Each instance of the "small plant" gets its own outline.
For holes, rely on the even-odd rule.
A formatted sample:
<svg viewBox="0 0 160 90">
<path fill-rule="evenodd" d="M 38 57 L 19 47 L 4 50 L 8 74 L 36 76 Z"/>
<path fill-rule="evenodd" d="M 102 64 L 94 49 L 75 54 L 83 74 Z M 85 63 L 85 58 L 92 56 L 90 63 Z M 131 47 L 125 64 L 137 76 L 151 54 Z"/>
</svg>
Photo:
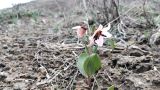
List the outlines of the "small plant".
<svg viewBox="0 0 160 90">
<path fill-rule="evenodd" d="M 101 67 L 101 61 L 100 57 L 97 53 L 97 47 L 99 47 L 103 46 L 103 44 L 106 38 L 111 38 L 112 36 L 113 35 L 108 32 L 108 31 L 111 27 L 110 23 L 109 22 L 108 27 L 103 27 L 102 25 L 98 25 L 100 26 L 95 30 L 87 31 L 91 29 L 84 28 L 86 27 L 84 26 L 77 26 L 72 28 L 72 29 L 76 29 L 77 31 L 77 33 L 78 39 L 83 37 L 87 38 L 87 40 L 84 46 L 85 46 L 85 50 L 80 54 L 78 58 L 77 63 L 76 63 L 79 70 L 81 74 L 85 76 L 87 79 L 87 83 L 90 87 L 91 83 L 91 79 L 94 74 L 96 74 L 96 73 Z M 94 27 L 93 29 L 95 29 Z"/>
<path fill-rule="evenodd" d="M 114 90 L 114 85 L 113 85 L 109 87 L 108 88 L 107 90 Z"/>
<path fill-rule="evenodd" d="M 37 21 L 37 19 L 40 15 L 39 16 L 40 13 L 36 11 L 31 11 L 33 12 L 28 12 L 28 16 L 33 18 L 33 20 Z"/>
<path fill-rule="evenodd" d="M 27 11 L 23 10 L 25 11 L 20 10 L 16 11 L 15 12 L 13 11 L 8 11 L 4 12 L 6 11 L 1 11 L 0 14 L 0 22 L 4 22 L 8 21 L 8 23 L 12 23 L 16 24 L 17 20 L 23 18 L 23 17 L 27 17 L 31 18 L 36 21 L 38 20 L 36 19 L 40 16 L 40 12 L 36 11 Z"/>
<path fill-rule="evenodd" d="M 112 49 L 115 49 L 116 47 L 116 45 L 114 39 L 109 39 L 107 43 L 110 47 L 111 46 Z"/>
</svg>

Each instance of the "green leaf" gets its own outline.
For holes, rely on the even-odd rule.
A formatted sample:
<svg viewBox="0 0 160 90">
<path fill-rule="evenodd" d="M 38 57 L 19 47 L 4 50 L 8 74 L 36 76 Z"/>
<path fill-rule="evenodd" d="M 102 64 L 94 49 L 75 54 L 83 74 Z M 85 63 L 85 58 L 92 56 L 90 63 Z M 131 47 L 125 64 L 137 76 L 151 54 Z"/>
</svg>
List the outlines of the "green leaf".
<svg viewBox="0 0 160 90">
<path fill-rule="evenodd" d="M 93 63 L 95 71 L 99 70 L 101 67 L 101 61 L 99 55 L 95 53 L 94 53 L 90 56 L 91 58 L 91 60 Z"/>
<path fill-rule="evenodd" d="M 80 54 L 80 55 L 77 62 L 77 66 L 80 72 L 85 76 L 87 76 L 87 75 L 84 69 L 84 65 L 88 57 L 89 57 L 87 53 L 84 53 Z"/>
<path fill-rule="evenodd" d="M 113 85 L 111 86 L 106 90 L 114 90 L 114 85 Z"/>
<path fill-rule="evenodd" d="M 99 57 L 98 54 L 95 53 L 90 55 L 91 56 L 87 55 L 89 54 L 83 53 L 79 56 L 77 63 L 77 66 L 79 70 L 83 75 L 87 77 L 91 77 L 92 75 L 96 73 L 96 71 L 98 71 L 101 67 L 101 62 Z"/>
<path fill-rule="evenodd" d="M 108 43 L 112 48 L 113 49 L 116 47 L 115 42 L 113 39 L 109 39 L 108 42 Z"/>
<path fill-rule="evenodd" d="M 84 62 L 84 67 L 83 67 L 85 72 L 88 78 L 89 77 L 90 77 L 96 72 L 94 67 L 93 62 L 91 59 L 91 57 L 88 57 L 86 60 L 85 64 Z"/>
<path fill-rule="evenodd" d="M 149 32 L 148 31 L 144 31 L 144 35 L 146 39 L 147 38 L 149 37 Z"/>
</svg>

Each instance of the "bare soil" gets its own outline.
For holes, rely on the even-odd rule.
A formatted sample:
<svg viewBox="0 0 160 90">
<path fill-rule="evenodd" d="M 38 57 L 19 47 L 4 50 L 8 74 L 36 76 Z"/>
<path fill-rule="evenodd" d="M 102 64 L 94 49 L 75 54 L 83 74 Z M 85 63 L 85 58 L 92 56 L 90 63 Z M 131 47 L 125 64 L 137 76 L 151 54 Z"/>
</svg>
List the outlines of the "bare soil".
<svg viewBox="0 0 160 90">
<path fill-rule="evenodd" d="M 16 6 L 10 9 L 5 10 L 0 12 L 11 12 L 1 18 L 0 27 L 0 90 L 59 90 L 63 89 L 70 90 L 89 90 L 88 86 L 85 82 L 85 78 L 81 75 L 77 69 L 76 64 L 77 56 L 84 50 L 80 44 L 77 44 L 77 39 L 75 31 L 71 30 L 72 27 L 79 24 L 85 17 L 84 16 L 82 6 L 78 4 L 78 0 L 38 0 L 29 3 Z M 118 46 L 112 50 L 110 46 L 99 47 L 99 53 L 101 57 L 103 66 L 92 81 L 92 85 L 91 89 L 96 90 L 107 90 L 108 86 L 114 85 L 116 90 L 160 90 L 160 44 L 158 40 L 160 39 L 156 39 L 153 46 L 150 45 L 150 41 L 155 36 L 153 36 L 157 31 L 156 27 L 150 29 L 149 36 L 147 37 L 144 36 L 144 28 L 136 28 L 132 26 L 137 24 L 130 24 L 126 33 L 127 40 L 126 38 L 127 45 L 117 40 L 116 45 Z M 14 13 L 19 13 L 18 18 L 13 18 Z M 30 13 L 31 12 L 38 12 L 38 14 Z M 127 19 L 125 23 L 128 23 Z"/>
</svg>

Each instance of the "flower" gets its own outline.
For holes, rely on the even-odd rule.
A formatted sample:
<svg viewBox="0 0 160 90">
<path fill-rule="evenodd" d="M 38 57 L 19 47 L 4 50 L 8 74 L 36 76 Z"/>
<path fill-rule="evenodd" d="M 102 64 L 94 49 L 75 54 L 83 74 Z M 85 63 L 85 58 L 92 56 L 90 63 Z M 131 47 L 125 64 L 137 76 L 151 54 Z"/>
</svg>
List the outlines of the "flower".
<svg viewBox="0 0 160 90">
<path fill-rule="evenodd" d="M 99 46 L 103 46 L 104 40 L 104 38 L 111 38 L 112 37 L 112 33 L 111 35 L 108 31 L 111 27 L 110 23 L 109 22 L 108 27 L 103 28 L 102 24 L 101 26 L 100 24 L 98 28 L 91 37 L 89 37 L 89 39 L 90 41 L 88 46 L 91 46 L 95 44 L 95 43 Z"/>
<path fill-rule="evenodd" d="M 83 26 L 76 26 L 71 29 L 76 29 L 77 30 L 77 34 L 78 38 L 82 38 L 85 34 L 87 29 Z"/>
</svg>

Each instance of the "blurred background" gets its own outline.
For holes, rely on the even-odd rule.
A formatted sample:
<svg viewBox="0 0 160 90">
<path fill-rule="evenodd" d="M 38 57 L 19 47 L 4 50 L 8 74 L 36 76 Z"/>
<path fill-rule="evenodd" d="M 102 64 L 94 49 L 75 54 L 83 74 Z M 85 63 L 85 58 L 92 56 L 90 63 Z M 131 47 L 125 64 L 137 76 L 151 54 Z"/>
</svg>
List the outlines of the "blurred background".
<svg viewBox="0 0 160 90">
<path fill-rule="evenodd" d="M 79 25 L 83 23 L 87 25 L 94 30 L 101 24 L 105 26 L 109 23 L 112 25 L 109 31 L 113 36 L 113 40 L 106 40 L 103 47 L 98 48 L 98 54 L 101 56 L 103 67 L 95 76 L 96 79 L 92 80 L 92 90 L 107 90 L 108 86 L 114 85 L 117 90 L 160 90 L 160 74 L 159 76 L 160 68 L 160 20 L 160 0 L 32 0 L 0 0 L 0 71 L 0 90 L 88 90 L 88 86 L 85 82 L 85 78 L 78 72 L 76 65 L 77 56 L 83 51 L 82 45 L 85 43 L 77 44 L 76 30 L 72 30 L 72 27 Z"/>
<path fill-rule="evenodd" d="M 26 3 L 34 0 L 0 0 L 0 9 L 9 8 L 13 6 L 14 5 L 21 4 L 22 3 Z"/>
</svg>

